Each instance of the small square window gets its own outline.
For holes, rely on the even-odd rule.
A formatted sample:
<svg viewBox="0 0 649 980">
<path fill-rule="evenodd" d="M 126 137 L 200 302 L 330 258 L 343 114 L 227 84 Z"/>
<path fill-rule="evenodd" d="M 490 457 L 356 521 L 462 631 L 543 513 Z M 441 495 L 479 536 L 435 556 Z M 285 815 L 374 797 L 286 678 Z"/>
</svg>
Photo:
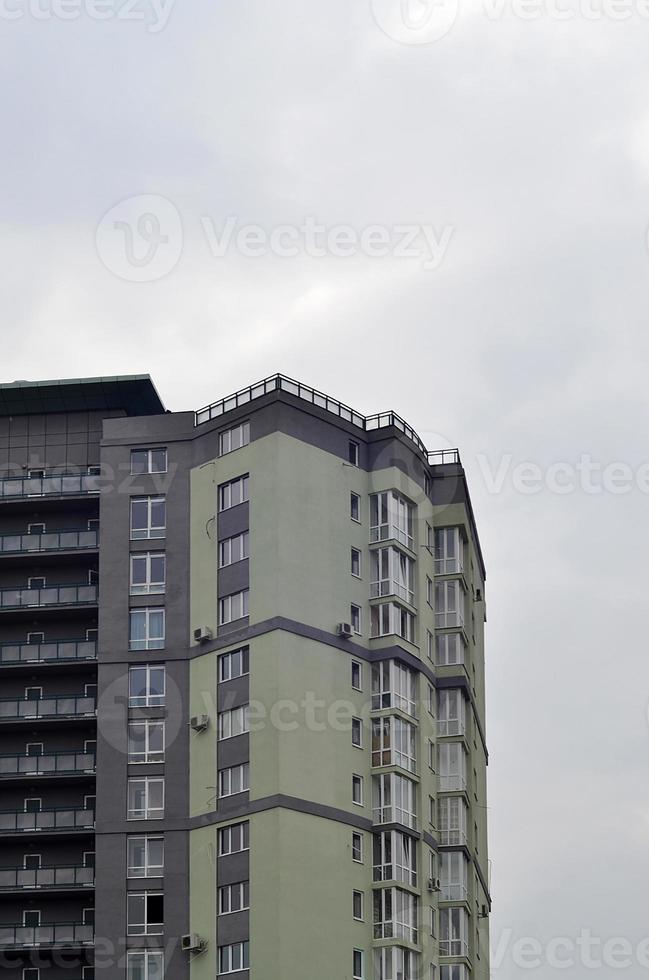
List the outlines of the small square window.
<svg viewBox="0 0 649 980">
<path fill-rule="evenodd" d="M 350 516 L 353 521 L 360 523 L 361 521 L 361 498 L 357 493 L 351 492 L 350 499 Z"/>
<path fill-rule="evenodd" d="M 363 921 L 364 917 L 364 893 L 361 891 L 353 891 L 353 918 L 359 921 Z"/>
<path fill-rule="evenodd" d="M 353 803 L 359 806 L 363 806 L 363 781 L 362 776 L 355 774 L 352 777 L 352 799 Z"/>
<path fill-rule="evenodd" d="M 351 548 L 351 574 L 356 577 L 361 577 L 362 571 L 362 553 L 359 549 Z"/>
<path fill-rule="evenodd" d="M 349 440 L 348 445 L 348 460 L 351 465 L 355 466 L 359 466 L 359 444 L 353 440 Z"/>
<path fill-rule="evenodd" d="M 358 748 L 362 748 L 362 734 L 363 730 L 362 725 L 362 720 L 358 718 L 352 718 L 352 745 Z"/>
<path fill-rule="evenodd" d="M 350 609 L 350 620 L 354 634 L 361 634 L 362 630 L 362 612 L 360 607 L 354 604 L 351 604 Z"/>
<path fill-rule="evenodd" d="M 362 665 L 356 661 L 352 661 L 351 666 L 351 685 L 354 690 L 362 691 Z"/>
</svg>

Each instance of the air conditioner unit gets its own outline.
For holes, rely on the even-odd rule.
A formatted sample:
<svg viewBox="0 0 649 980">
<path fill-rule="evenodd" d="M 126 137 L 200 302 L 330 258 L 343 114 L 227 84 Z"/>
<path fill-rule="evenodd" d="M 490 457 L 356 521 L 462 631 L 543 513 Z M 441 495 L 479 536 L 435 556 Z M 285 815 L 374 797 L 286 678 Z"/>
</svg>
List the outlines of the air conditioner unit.
<svg viewBox="0 0 649 980">
<path fill-rule="evenodd" d="M 433 892 L 437 892 L 441 891 L 441 883 L 439 879 L 429 878 L 428 881 L 428 891 L 432 893 Z"/>
<path fill-rule="evenodd" d="M 186 952 L 202 952 L 206 947 L 207 943 L 203 938 L 196 934 L 188 934 L 181 937 L 181 949 Z"/>
<path fill-rule="evenodd" d="M 340 636 L 346 638 L 350 638 L 353 634 L 352 626 L 348 623 L 338 623 L 336 633 Z"/>
<path fill-rule="evenodd" d="M 193 637 L 194 635 L 194 641 L 200 643 L 205 642 L 213 638 L 213 634 L 212 630 L 208 627 L 199 627 L 194 630 Z"/>
<path fill-rule="evenodd" d="M 209 727 L 209 716 L 205 714 L 194 716 L 190 718 L 190 728 L 196 732 L 203 732 Z"/>
</svg>

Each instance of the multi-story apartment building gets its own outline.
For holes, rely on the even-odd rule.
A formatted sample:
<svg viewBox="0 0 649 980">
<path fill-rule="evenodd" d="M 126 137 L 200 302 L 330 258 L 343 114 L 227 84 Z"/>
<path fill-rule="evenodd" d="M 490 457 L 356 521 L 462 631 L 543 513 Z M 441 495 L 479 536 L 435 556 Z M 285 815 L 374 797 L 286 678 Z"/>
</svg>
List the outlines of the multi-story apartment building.
<svg viewBox="0 0 649 980">
<path fill-rule="evenodd" d="M 147 376 L 0 385 L 0 974 L 10 980 L 212 980 L 221 975 L 262 980 L 486 980 L 489 974 L 484 667 L 485 571 L 465 478 L 457 451 L 430 454 L 411 427 L 391 411 L 368 418 L 305 385 L 277 375 L 197 412 L 167 413 Z"/>
</svg>

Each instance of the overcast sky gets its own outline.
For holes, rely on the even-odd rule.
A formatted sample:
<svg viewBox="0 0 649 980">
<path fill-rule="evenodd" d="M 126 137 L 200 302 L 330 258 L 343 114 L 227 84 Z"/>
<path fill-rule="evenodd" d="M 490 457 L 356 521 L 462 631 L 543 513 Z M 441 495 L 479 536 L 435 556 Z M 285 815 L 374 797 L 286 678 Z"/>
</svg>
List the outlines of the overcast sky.
<svg viewBox="0 0 649 980">
<path fill-rule="evenodd" d="M 649 828 L 649 744 L 646 623 L 647 439 L 649 152 L 649 10 L 630 0 L 473 0 L 473 7 L 394 0 L 178 0 L 129 8 L 98 0 L 0 0 L 2 239 L 2 381 L 149 372 L 170 409 L 193 409 L 278 370 L 297 377 L 368 413 L 393 408 L 415 427 L 431 447 L 459 445 L 467 469 L 487 564 L 491 855 L 492 859 L 494 978 L 610 975 L 613 967 L 556 969 L 546 963 L 553 937 L 625 937 L 634 946 L 649 933 L 646 887 Z M 542 968 L 527 971 L 517 964 L 512 944 L 525 936 L 543 943 Z M 647 971 L 637 964 L 618 971 L 633 980 Z"/>
</svg>

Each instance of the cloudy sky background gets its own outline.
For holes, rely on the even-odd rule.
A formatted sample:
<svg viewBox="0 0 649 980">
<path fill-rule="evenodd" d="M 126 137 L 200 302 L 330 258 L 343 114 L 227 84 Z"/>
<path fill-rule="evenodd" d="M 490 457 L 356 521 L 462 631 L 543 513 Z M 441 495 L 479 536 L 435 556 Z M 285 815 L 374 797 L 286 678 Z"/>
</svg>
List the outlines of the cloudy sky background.
<svg viewBox="0 0 649 980">
<path fill-rule="evenodd" d="M 626 20 L 614 20 L 611 0 L 589 0 L 590 18 L 575 0 L 562 0 L 572 19 L 560 21 L 547 6 L 535 20 L 518 17 L 508 0 L 500 16 L 490 18 L 479 0 L 461 6 L 453 29 L 432 44 L 380 29 L 394 0 L 345 2 L 307 3 L 296 0 L 176 0 L 165 28 L 155 32 L 156 12 L 139 2 L 143 20 L 39 19 L 23 5 L 23 16 L 6 19 L 21 0 L 3 0 L 0 18 L 1 178 L 2 381 L 150 372 L 170 409 L 193 409 L 278 370 L 297 377 L 369 413 L 393 407 L 434 447 L 459 445 L 469 477 L 487 563 L 491 842 L 494 944 L 503 943 L 492 974 L 500 980 L 553 973 L 545 943 L 589 929 L 599 939 L 623 936 L 634 945 L 649 934 L 645 883 L 649 836 L 646 610 L 647 490 L 631 486 L 647 458 L 649 219 L 649 18 L 629 0 Z M 424 225 L 454 231 L 442 264 L 426 270 L 421 257 L 246 257 L 233 246 L 222 258 L 212 256 L 201 220 L 220 232 L 228 217 L 267 229 L 316 220 L 327 226 Z M 110 209 L 140 195 L 156 195 L 164 245 L 151 266 L 129 264 Z M 631 469 L 617 483 L 594 474 L 587 493 L 574 469 L 585 454 L 602 466 L 621 461 Z M 544 943 L 543 968 L 527 972 L 514 962 L 513 941 L 529 935 Z M 537 493 L 523 492 L 520 465 L 534 463 Z M 574 490 L 556 493 L 551 466 L 567 463 L 558 478 Z M 584 979 L 595 971 L 580 964 L 556 973 Z M 143 211 L 137 200 L 114 213 L 126 221 Z M 637 963 L 618 972 L 633 979 L 646 973 Z M 169 274 L 148 282 L 128 281 L 166 268 Z M 432 17 L 449 18 L 449 0 Z"/>
</svg>

